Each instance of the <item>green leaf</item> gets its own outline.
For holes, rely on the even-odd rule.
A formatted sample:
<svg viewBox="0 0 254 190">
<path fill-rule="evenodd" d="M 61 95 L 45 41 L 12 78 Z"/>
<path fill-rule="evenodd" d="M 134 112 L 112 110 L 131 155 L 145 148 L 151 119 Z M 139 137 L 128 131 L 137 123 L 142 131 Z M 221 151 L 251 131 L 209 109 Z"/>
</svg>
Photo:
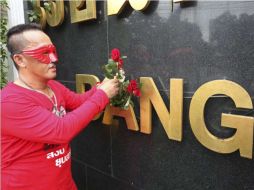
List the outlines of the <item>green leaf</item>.
<svg viewBox="0 0 254 190">
<path fill-rule="evenodd" d="M 131 104 L 134 108 L 134 104 L 132 100 L 130 100 L 130 106 Z"/>
<path fill-rule="evenodd" d="M 8 66 L 6 61 L 7 59 L 6 41 L 7 24 L 7 20 L 8 21 L 6 16 L 1 15 L 0 20 L 0 31 L 1 37 L 0 36 L 1 41 L 0 52 L 1 61 L 0 59 L 1 67 L 0 65 L 1 74 L 1 78 L 0 87 L 2 88 L 6 85 L 8 81 L 7 80 L 7 70 Z M 8 6 L 7 0 L 0 0 L 1 10 L 7 10 Z"/>
<path fill-rule="evenodd" d="M 115 77 L 113 75 L 109 73 L 105 73 L 105 77 L 107 77 L 109 79 L 113 79 Z"/>
<path fill-rule="evenodd" d="M 44 6 L 45 10 L 48 10 L 46 11 L 51 12 L 51 7 L 49 3 L 48 2 L 44 2 Z"/>
</svg>

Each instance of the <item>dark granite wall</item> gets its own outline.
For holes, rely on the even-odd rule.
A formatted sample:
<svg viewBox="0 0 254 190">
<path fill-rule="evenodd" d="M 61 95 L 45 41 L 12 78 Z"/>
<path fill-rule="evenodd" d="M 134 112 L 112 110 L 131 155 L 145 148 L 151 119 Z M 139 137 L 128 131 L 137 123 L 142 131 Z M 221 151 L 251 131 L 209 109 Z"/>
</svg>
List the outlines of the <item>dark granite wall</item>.
<svg viewBox="0 0 254 190">
<path fill-rule="evenodd" d="M 153 78 L 164 100 L 168 102 L 167 98 L 169 78 L 184 78 L 184 106 L 183 139 L 181 143 L 169 140 L 155 112 L 153 112 L 153 128 L 151 136 L 127 130 L 124 121 L 120 118 L 120 127 L 106 126 L 101 123 L 102 118 L 92 123 L 72 141 L 73 175 L 80 190 L 125 190 L 142 190 L 172 190 L 193 189 L 197 190 L 210 189 L 227 190 L 254 189 L 254 161 L 240 156 L 238 151 L 231 154 L 219 154 L 211 151 L 202 146 L 196 139 L 191 130 L 188 117 L 190 100 L 197 88 L 206 82 L 218 79 L 227 79 L 236 82 L 246 89 L 250 95 L 254 97 L 254 2 L 233 1 L 229 2 L 213 1 L 209 2 L 199 1 L 192 3 L 172 5 L 171 1 L 153 1 L 144 12 L 133 11 L 129 5 L 120 15 L 107 16 L 104 1 L 97 2 L 97 20 L 74 24 L 70 24 L 69 4 L 66 0 L 65 19 L 61 26 L 55 28 L 47 27 L 46 31 L 56 45 L 59 53 L 58 80 L 75 91 L 75 74 L 93 74 L 103 79 L 101 66 L 106 63 L 111 49 L 118 46 L 123 55 L 129 56 L 124 65 L 129 78 L 148 76 Z M 209 99 L 205 112 L 206 124 L 212 133 L 221 137 L 229 137 L 234 133 L 234 129 L 225 129 L 220 126 L 220 113 L 234 112 L 253 116 L 253 110 L 235 110 L 233 102 L 228 98 L 219 96 Z M 139 117 L 139 105 L 134 108 L 138 119 Z"/>
</svg>

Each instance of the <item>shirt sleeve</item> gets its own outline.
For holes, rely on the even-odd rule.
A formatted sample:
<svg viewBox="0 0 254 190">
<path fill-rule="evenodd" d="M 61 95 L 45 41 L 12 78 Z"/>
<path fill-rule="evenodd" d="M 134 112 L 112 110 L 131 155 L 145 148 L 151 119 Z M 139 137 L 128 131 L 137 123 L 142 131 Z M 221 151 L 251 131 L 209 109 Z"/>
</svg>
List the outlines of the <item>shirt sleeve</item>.
<svg viewBox="0 0 254 190">
<path fill-rule="evenodd" d="M 89 98 L 76 109 L 68 113 L 62 118 L 56 116 L 48 110 L 31 102 L 30 98 L 21 102 L 19 101 L 2 101 L 2 109 L 1 116 L 2 134 L 10 135 L 14 136 L 31 141 L 55 144 L 67 143 L 84 128 L 86 127 L 96 114 L 103 110 L 109 101 L 107 96 L 104 91 L 100 90 L 96 90 Z"/>
<path fill-rule="evenodd" d="M 65 102 L 65 106 L 67 110 L 71 110 L 75 109 L 81 105 L 84 102 L 97 91 L 96 87 L 93 87 L 89 90 L 84 93 L 80 94 L 78 94 L 65 87 L 64 85 L 56 81 L 53 80 L 49 82 L 56 87 L 58 91 L 60 91 L 62 96 L 63 96 Z"/>
</svg>

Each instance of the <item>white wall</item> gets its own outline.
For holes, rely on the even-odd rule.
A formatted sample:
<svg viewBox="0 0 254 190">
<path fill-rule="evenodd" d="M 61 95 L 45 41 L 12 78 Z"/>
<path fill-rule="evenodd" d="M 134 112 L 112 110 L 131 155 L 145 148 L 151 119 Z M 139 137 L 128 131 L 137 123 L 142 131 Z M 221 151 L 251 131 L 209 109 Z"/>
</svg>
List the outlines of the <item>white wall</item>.
<svg viewBox="0 0 254 190">
<path fill-rule="evenodd" d="M 24 9 L 23 0 L 8 0 L 8 4 L 9 8 L 8 13 L 8 28 L 9 28 L 18 24 L 22 24 L 25 23 L 24 13 Z M 17 70 L 16 69 L 13 64 L 11 59 L 9 59 L 9 65 L 8 80 L 11 81 L 15 80 L 18 76 Z"/>
</svg>

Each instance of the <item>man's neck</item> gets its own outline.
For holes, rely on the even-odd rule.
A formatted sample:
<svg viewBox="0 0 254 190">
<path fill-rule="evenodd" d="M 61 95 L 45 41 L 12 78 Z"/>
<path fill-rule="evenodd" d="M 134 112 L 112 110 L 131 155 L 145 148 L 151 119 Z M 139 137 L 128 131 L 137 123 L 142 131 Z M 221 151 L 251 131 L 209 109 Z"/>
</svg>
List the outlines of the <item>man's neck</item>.
<svg viewBox="0 0 254 190">
<path fill-rule="evenodd" d="M 47 82 L 49 81 L 45 80 L 36 80 L 27 76 L 25 76 L 21 74 L 19 74 L 19 78 L 15 81 L 15 84 L 17 84 L 23 87 L 28 88 L 35 90 L 43 91 L 47 89 L 48 88 L 47 86 Z"/>
</svg>

